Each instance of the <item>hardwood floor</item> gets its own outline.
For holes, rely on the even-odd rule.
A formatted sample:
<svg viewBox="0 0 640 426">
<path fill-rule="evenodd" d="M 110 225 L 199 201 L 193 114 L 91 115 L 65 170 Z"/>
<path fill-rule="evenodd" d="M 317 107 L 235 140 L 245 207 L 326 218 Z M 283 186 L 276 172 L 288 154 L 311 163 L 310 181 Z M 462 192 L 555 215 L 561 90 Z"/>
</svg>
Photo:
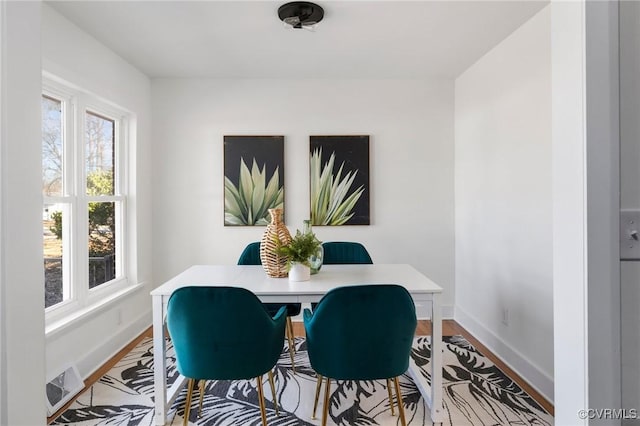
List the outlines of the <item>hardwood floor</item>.
<svg viewBox="0 0 640 426">
<path fill-rule="evenodd" d="M 453 320 L 443 320 L 443 336 L 461 335 L 497 366 L 501 370 L 530 395 L 546 410 L 552 415 L 554 415 L 554 406 L 540 394 L 481 343 L 466 330 Z M 152 330 L 151 327 L 144 332 L 130 343 L 100 368 L 87 378 L 85 382 L 85 387 L 79 395 L 87 390 L 105 374 L 125 355 L 129 352 L 145 337 L 152 337 Z M 429 335 L 431 331 L 431 326 L 429 321 L 418 321 L 418 325 L 416 331 L 416 335 Z M 295 321 L 293 322 L 294 334 L 301 337 L 305 337 L 304 327 L 303 323 Z M 52 416 L 47 419 L 47 423 L 51 423 L 54 419 L 65 411 L 73 402 L 74 398 Z"/>
</svg>

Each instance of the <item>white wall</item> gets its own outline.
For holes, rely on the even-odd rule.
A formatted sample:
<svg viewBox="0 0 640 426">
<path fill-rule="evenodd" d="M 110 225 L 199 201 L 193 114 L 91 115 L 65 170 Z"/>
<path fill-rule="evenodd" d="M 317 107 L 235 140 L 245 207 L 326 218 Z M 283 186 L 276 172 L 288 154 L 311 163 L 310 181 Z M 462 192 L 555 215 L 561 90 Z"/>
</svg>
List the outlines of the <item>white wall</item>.
<svg viewBox="0 0 640 426">
<path fill-rule="evenodd" d="M 587 300 L 588 324 L 588 386 L 589 407 L 621 408 L 620 337 L 620 256 L 619 249 L 620 159 L 619 74 L 619 27 L 618 2 L 598 2 L 586 1 L 585 6 L 585 58 L 586 130 L 587 262 L 588 296 Z M 617 419 L 613 421 L 607 419 L 597 424 L 621 424 Z M 564 305 L 563 300 L 558 300 L 559 305 Z"/>
<path fill-rule="evenodd" d="M 40 58 L 40 4 L 36 2 L 1 2 L 3 19 L 0 25 L 2 80 L 0 134 L 0 184 L 0 231 L 2 235 L 0 242 L 0 304 L 0 331 L 2 352 L 0 370 L 2 381 L 0 392 L 0 425 L 42 425 L 46 417 L 44 394 L 45 375 L 44 368 L 44 295 L 42 264 L 41 206 L 42 202 L 41 189 Z"/>
<path fill-rule="evenodd" d="M 159 284 L 192 264 L 205 263 L 235 263 L 241 251 L 248 242 L 260 240 L 264 227 L 223 227 L 223 135 L 285 135 L 285 212 L 287 226 L 293 233 L 309 215 L 309 135 L 369 134 L 370 140 L 371 226 L 314 227 L 320 240 L 355 240 L 364 243 L 376 263 L 401 262 L 412 264 L 444 288 L 445 315 L 451 314 L 454 275 L 453 238 L 453 85 L 451 80 L 426 81 L 362 80 L 183 80 L 162 79 L 153 81 L 153 220 L 154 238 L 153 259 L 155 284 Z"/>
<path fill-rule="evenodd" d="M 591 412 L 587 419 L 579 415 L 580 410 L 605 407 L 614 410 L 620 409 L 620 277 L 618 229 L 619 223 L 619 113 L 618 2 L 566 1 L 552 1 L 552 109 L 554 232 L 554 316 L 555 424 L 620 424 L 620 419 Z"/>
<path fill-rule="evenodd" d="M 3 132 L 6 125 L 4 115 L 6 108 L 4 104 L 5 95 L 3 91 L 5 84 L 5 50 L 3 41 L 6 37 L 5 31 L 0 29 L 0 200 L 4 200 L 2 185 L 5 178 L 3 174 L 4 167 L 2 163 L 4 156 L 5 137 Z M 6 331 L 5 327 L 0 326 L 0 423 L 6 423 L 7 395 L 6 378 L 6 357 L 4 353 L 4 349 L 6 344 Z M 4 245 L 0 243 L 0 324 L 6 324 L 4 302 L 5 298 L 4 293 L 5 280 L 4 279 L 4 261 L 3 257 Z M 0 3 L 0 22 L 4 22 L 6 3 Z M 2 241 L 3 228 L 2 219 L 4 216 L 0 207 L 0 242 Z"/>
<path fill-rule="evenodd" d="M 628 1 L 620 2 L 620 79 L 621 89 L 620 93 L 621 157 L 621 209 L 640 209 L 640 77 L 640 3 Z M 621 305 L 622 377 L 622 407 L 634 408 L 640 400 L 640 311 L 640 261 L 622 261 L 621 266 Z M 627 420 L 627 424 L 640 424 L 640 420 Z"/>
<path fill-rule="evenodd" d="M 151 306 L 149 293 L 152 284 L 151 255 L 151 217 L 150 106 L 150 82 L 148 78 L 48 6 L 43 4 L 42 41 L 43 69 L 133 113 L 136 132 L 136 144 L 129 152 L 129 160 L 136 171 L 130 175 L 131 196 L 128 207 L 135 207 L 137 215 L 128 230 L 135 238 L 137 261 L 131 281 L 147 284 L 136 291 L 60 331 L 47 335 L 46 348 L 47 373 L 51 374 L 69 362 L 77 363 L 82 376 L 87 376 L 147 327 L 151 321 Z"/>
<path fill-rule="evenodd" d="M 587 297 L 586 218 L 585 99 L 584 2 L 567 2 L 558 0 L 551 3 L 552 65 L 552 105 L 553 179 L 554 267 L 554 388 L 555 420 L 556 424 L 585 425 L 590 421 L 577 419 L 578 410 L 588 408 L 588 322 L 586 312 Z"/>
<path fill-rule="evenodd" d="M 455 191 L 456 297 L 455 318 L 549 399 L 553 399 L 553 328 L 551 138 L 551 91 L 550 12 L 548 6 L 504 40 L 456 79 L 455 86 Z M 503 323 L 505 311 L 508 325 Z"/>
</svg>

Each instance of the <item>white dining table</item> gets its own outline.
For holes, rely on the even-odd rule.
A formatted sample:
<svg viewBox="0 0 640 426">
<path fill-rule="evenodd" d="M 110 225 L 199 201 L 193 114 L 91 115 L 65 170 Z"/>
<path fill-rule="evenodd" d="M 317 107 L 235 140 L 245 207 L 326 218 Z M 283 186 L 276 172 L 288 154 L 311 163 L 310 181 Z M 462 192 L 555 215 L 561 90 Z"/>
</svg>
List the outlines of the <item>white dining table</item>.
<svg viewBox="0 0 640 426">
<path fill-rule="evenodd" d="M 431 378 L 431 386 L 411 358 L 408 371 L 430 409 L 431 418 L 434 423 L 441 423 L 443 419 L 442 390 L 442 328 L 440 296 L 443 289 L 409 264 L 370 264 L 366 265 L 324 265 L 319 273 L 312 276 L 310 281 L 302 282 L 294 282 L 284 278 L 269 278 L 260 265 L 198 265 L 192 266 L 152 291 L 154 376 L 155 422 L 158 426 L 167 423 L 167 412 L 187 380 L 181 376 L 169 387 L 167 387 L 167 368 L 165 330 L 166 307 L 169 298 L 176 289 L 187 286 L 229 286 L 245 288 L 257 295 L 262 302 L 293 303 L 304 303 L 317 302 L 331 289 L 342 286 L 372 284 L 397 284 L 403 286 L 411 295 L 417 307 L 430 307 L 431 331 L 431 343 L 432 347 L 429 371 Z"/>
</svg>

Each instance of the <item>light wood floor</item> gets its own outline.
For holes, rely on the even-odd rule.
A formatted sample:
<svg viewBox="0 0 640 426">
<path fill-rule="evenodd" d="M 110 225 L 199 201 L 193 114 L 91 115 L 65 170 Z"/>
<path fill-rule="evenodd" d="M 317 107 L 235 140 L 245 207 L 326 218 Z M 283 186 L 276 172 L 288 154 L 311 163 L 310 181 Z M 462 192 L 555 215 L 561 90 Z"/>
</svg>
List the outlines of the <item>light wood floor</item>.
<svg viewBox="0 0 640 426">
<path fill-rule="evenodd" d="M 554 406 L 495 355 L 465 329 L 453 320 L 443 320 L 443 336 L 461 335 L 523 389 L 536 400 L 536 402 L 552 415 L 554 415 Z M 85 387 L 79 395 L 86 391 L 114 366 L 121 358 L 128 353 L 142 340 L 146 337 L 152 337 L 152 330 L 151 327 L 135 339 L 119 352 L 99 369 L 86 379 L 85 383 Z M 431 326 L 430 321 L 418 321 L 418 325 L 416 331 L 416 335 L 429 335 L 431 332 Z M 305 337 L 305 333 L 303 323 L 299 322 L 293 322 L 295 336 Z M 69 402 L 51 417 L 47 418 L 48 423 L 52 422 L 55 418 L 64 412 L 73 402 L 73 400 Z"/>
</svg>

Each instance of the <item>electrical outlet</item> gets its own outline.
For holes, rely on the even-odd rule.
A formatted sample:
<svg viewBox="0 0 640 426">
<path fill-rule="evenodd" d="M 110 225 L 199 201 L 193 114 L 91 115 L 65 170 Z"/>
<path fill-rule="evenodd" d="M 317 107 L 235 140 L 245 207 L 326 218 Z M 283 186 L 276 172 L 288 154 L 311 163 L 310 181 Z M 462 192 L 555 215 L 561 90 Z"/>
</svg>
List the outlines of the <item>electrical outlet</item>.
<svg viewBox="0 0 640 426">
<path fill-rule="evenodd" d="M 122 323 L 122 311 L 121 309 L 117 309 L 116 315 L 117 317 L 117 324 L 119 327 Z"/>
<path fill-rule="evenodd" d="M 502 312 L 502 316 L 501 321 L 503 325 L 508 326 L 509 324 L 509 311 L 507 308 L 503 308 Z"/>
</svg>

